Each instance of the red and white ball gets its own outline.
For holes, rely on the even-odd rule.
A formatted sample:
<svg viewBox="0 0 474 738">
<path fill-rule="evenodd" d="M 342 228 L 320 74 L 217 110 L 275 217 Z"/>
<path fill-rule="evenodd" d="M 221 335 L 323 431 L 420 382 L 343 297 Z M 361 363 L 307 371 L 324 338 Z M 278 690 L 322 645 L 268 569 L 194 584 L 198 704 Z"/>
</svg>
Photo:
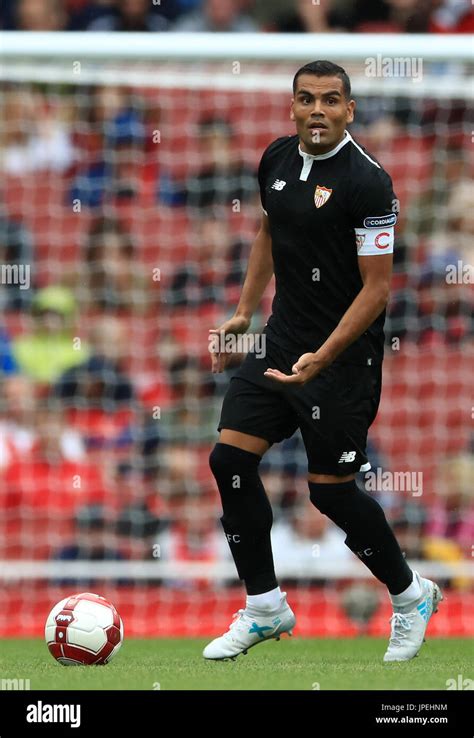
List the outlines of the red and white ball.
<svg viewBox="0 0 474 738">
<path fill-rule="evenodd" d="M 120 648 L 123 640 L 123 623 L 115 607 L 104 598 L 96 594 L 86 592 L 72 595 L 60 601 L 51 611 L 47 619 L 45 629 L 45 638 L 50 652 L 57 661 L 65 665 L 101 665 L 109 663 L 115 656 Z"/>
</svg>

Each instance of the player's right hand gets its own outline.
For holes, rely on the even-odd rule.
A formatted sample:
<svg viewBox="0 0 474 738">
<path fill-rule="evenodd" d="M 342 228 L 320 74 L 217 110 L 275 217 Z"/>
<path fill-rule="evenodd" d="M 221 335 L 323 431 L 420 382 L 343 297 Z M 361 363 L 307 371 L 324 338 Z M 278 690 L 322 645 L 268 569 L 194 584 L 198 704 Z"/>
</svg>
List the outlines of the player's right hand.
<svg viewBox="0 0 474 738">
<path fill-rule="evenodd" d="M 233 316 L 218 328 L 209 330 L 209 349 L 211 353 L 212 367 L 212 373 L 221 373 L 224 369 L 232 353 L 219 350 L 221 347 L 220 343 L 223 339 L 219 337 L 221 335 L 225 338 L 226 335 L 237 335 L 245 333 L 250 326 L 251 320 L 242 316 Z"/>
</svg>

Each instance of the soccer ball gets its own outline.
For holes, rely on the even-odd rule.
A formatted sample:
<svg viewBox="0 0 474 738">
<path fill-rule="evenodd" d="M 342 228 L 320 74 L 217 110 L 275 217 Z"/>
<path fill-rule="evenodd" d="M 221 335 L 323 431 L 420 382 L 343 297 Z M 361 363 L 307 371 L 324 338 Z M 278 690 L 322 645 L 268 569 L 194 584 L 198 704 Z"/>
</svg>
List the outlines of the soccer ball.
<svg viewBox="0 0 474 738">
<path fill-rule="evenodd" d="M 123 640 L 123 623 L 115 607 L 100 595 L 86 592 L 72 595 L 62 600 L 53 607 L 47 619 L 45 629 L 45 639 L 52 656 L 63 665 L 101 665 L 109 663 L 119 650 Z"/>
</svg>

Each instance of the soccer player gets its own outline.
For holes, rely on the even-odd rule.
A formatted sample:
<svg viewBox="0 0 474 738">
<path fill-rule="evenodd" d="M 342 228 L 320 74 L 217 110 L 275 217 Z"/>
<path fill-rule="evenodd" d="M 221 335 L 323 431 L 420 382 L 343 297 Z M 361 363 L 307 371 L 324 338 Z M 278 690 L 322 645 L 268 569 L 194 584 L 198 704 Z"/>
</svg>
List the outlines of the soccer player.
<svg viewBox="0 0 474 738">
<path fill-rule="evenodd" d="M 397 205 L 390 177 L 373 157 L 352 138 L 346 127 L 354 120 L 355 104 L 346 70 L 328 61 L 314 61 L 299 69 L 294 78 L 291 114 L 297 134 L 276 139 L 263 153 L 258 174 L 263 211 L 261 227 L 253 245 L 239 303 L 234 316 L 209 334 L 211 339 L 244 333 L 273 273 L 277 284 L 271 314 L 265 327 L 266 351 L 250 351 L 231 381 L 224 399 L 218 430 L 221 434 L 210 455 L 210 466 L 218 486 L 223 506 L 221 521 L 241 580 L 247 589 L 246 608 L 239 610 L 228 631 L 207 645 L 202 655 L 208 659 L 234 658 L 256 644 L 292 631 L 296 620 L 275 576 L 270 536 L 273 512 L 258 473 L 259 461 L 268 448 L 301 429 L 308 460 L 308 483 L 311 502 L 346 533 L 345 543 L 388 589 L 394 611 L 385 661 L 404 661 L 413 658 L 421 647 L 428 621 L 442 598 L 439 586 L 411 570 L 377 500 L 357 487 L 354 473 L 371 469 L 366 454 L 367 432 L 377 413 L 380 398 L 384 337 L 383 328 L 390 287 Z M 212 371 L 221 373 L 229 355 L 220 345 L 212 350 Z"/>
</svg>

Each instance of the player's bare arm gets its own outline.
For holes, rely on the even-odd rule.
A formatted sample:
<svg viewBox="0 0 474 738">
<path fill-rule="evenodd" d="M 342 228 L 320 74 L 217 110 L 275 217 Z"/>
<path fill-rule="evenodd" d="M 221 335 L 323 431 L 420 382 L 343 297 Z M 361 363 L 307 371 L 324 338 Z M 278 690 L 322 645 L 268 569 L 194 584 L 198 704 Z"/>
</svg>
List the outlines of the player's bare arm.
<svg viewBox="0 0 474 738">
<path fill-rule="evenodd" d="M 246 275 L 242 289 L 241 296 L 235 314 L 218 328 L 209 330 L 210 335 L 222 333 L 226 334 L 241 334 L 247 331 L 254 313 L 273 274 L 273 263 L 271 247 L 271 238 L 267 214 L 262 213 L 261 226 L 252 246 Z M 219 373 L 223 371 L 231 354 L 219 352 L 212 352 L 212 373 Z"/>
<path fill-rule="evenodd" d="M 330 335 L 326 341 L 315 353 L 304 353 L 292 367 L 293 375 L 286 375 L 275 369 L 270 368 L 265 372 L 266 376 L 283 383 L 304 384 L 312 379 L 322 370 L 329 365 L 370 326 L 386 307 L 389 297 L 393 258 L 393 253 L 373 256 L 359 256 L 358 263 L 363 283 L 363 287 L 335 329 Z"/>
</svg>

